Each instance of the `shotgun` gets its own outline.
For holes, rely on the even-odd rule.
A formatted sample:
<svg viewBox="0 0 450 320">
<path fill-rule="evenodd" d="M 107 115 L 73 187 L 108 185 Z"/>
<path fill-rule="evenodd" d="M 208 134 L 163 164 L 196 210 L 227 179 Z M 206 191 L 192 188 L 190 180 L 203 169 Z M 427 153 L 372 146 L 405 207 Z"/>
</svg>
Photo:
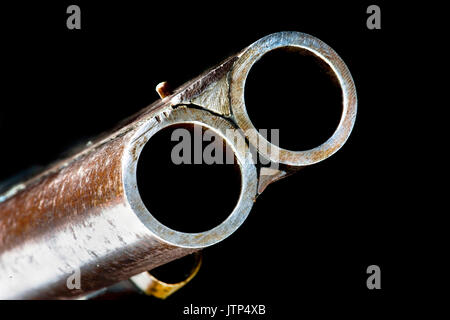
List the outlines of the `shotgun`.
<svg viewBox="0 0 450 320">
<path fill-rule="evenodd" d="M 324 160 L 340 149 L 350 135 L 355 121 L 357 100 L 354 82 L 345 64 L 332 48 L 313 36 L 297 32 L 281 32 L 268 35 L 173 91 L 164 82 L 157 87 L 160 99 L 124 121 L 114 130 L 95 139 L 74 154 L 53 164 L 38 175 L 15 185 L 0 196 L 0 299 L 69 299 L 86 297 L 107 287 L 130 278 L 144 291 L 164 298 L 189 281 L 198 270 L 201 261 L 198 252 L 227 238 L 245 221 L 257 196 L 270 184 L 302 168 Z M 190 233 L 174 230 L 154 217 L 141 198 L 136 176 L 141 152 L 149 140 L 162 129 L 172 126 L 189 124 L 199 126 L 216 134 L 232 152 L 240 170 L 241 188 L 236 206 L 224 221 L 206 231 Z M 245 82 L 251 68 L 265 53 L 280 48 L 305 50 L 319 58 L 330 67 L 342 91 L 342 113 L 337 128 L 329 139 L 317 147 L 304 151 L 293 151 L 282 148 L 271 142 L 254 127 L 247 113 L 244 95 Z M 197 258 L 191 274 L 186 280 L 176 284 L 167 284 L 155 278 L 147 271 L 193 253 Z M 72 281 L 78 271 L 83 286 L 76 286 Z M 264 163 L 255 161 L 256 155 L 264 159 Z"/>
</svg>

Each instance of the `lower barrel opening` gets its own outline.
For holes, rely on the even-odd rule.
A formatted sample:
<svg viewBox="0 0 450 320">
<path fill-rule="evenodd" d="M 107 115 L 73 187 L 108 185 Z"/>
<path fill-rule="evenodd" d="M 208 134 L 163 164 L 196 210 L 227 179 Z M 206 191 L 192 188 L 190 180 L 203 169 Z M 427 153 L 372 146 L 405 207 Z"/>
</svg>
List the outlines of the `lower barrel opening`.
<svg viewBox="0 0 450 320">
<path fill-rule="evenodd" d="M 143 148 L 138 161 L 136 174 L 138 188 L 141 199 L 148 210 L 159 222 L 174 230 L 189 233 L 195 233 L 207 231 L 221 224 L 232 212 L 239 200 L 241 189 L 241 173 L 239 165 L 232 149 L 221 136 L 211 129 L 197 124 L 185 123 L 168 126 L 162 129 L 152 136 Z"/>
</svg>

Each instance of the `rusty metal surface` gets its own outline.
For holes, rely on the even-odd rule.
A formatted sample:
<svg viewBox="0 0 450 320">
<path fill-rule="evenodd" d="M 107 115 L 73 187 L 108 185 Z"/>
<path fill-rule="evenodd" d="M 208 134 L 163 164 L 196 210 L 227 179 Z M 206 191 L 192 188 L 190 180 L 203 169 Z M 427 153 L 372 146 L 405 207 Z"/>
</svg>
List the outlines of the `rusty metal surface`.
<svg viewBox="0 0 450 320">
<path fill-rule="evenodd" d="M 173 94 L 166 96 L 125 121 L 111 133 L 101 137 L 73 156 L 57 163 L 35 178 L 17 185 L 0 197 L 0 299 L 67 298 L 82 296 L 216 243 L 231 235 L 246 219 L 258 194 L 270 183 L 286 176 L 297 169 L 329 157 L 344 144 L 352 129 L 356 113 L 356 93 L 352 78 L 344 63 L 330 47 L 314 37 L 296 32 L 283 32 L 267 36 L 177 89 Z M 280 149 L 280 159 L 270 159 L 285 166 L 261 178 L 249 150 L 243 150 L 226 137 L 226 130 L 238 128 L 244 130 L 254 128 L 246 112 L 243 92 L 247 75 L 251 67 L 264 53 L 282 46 L 302 47 L 313 52 L 330 65 L 339 80 L 344 96 L 342 118 L 333 136 L 322 145 L 310 150 L 298 152 Z M 237 204 L 226 220 L 212 229 L 199 233 L 184 233 L 173 230 L 157 221 L 144 205 L 137 188 L 136 169 L 140 152 L 148 140 L 161 129 L 177 123 L 194 123 L 212 129 L 226 141 L 234 152 L 241 170 L 241 193 Z M 68 290 L 66 281 L 76 268 L 80 269 L 84 284 L 80 290 Z M 271 156 L 258 149 L 265 156 Z"/>
</svg>

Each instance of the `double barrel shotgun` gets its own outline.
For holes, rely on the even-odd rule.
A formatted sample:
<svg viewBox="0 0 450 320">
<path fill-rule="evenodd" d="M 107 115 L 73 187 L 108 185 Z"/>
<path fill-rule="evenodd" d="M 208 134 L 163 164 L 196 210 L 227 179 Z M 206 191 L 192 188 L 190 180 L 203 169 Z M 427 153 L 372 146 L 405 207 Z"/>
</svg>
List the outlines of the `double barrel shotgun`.
<svg viewBox="0 0 450 320">
<path fill-rule="evenodd" d="M 271 183 L 284 177 L 300 168 L 317 163 L 329 157 L 341 148 L 351 133 L 356 116 L 357 100 L 355 86 L 350 73 L 345 64 L 332 48 L 313 36 L 297 32 L 281 32 L 268 35 L 173 91 L 163 83 L 157 87 L 160 99 L 123 122 L 117 129 L 92 141 L 69 157 L 54 164 L 36 176 L 15 185 L 0 196 L 0 299 L 76 299 L 89 297 L 100 290 L 130 278 L 141 289 L 156 296 L 165 297 L 186 283 L 197 272 L 201 259 L 197 258 L 190 277 L 180 283 L 169 284 L 157 279 L 149 273 L 152 269 L 191 254 L 197 256 L 201 249 L 216 244 L 231 235 L 246 219 L 257 196 Z M 225 220 L 207 231 L 192 233 L 176 231 L 158 221 L 141 199 L 136 176 L 139 158 L 146 143 L 159 131 L 170 126 L 187 124 L 196 125 L 211 130 L 220 137 L 233 152 L 240 170 L 241 188 L 237 204 Z M 324 143 L 307 151 L 289 151 L 270 142 L 256 130 L 247 113 L 244 95 L 245 82 L 251 68 L 264 54 L 279 48 L 308 51 L 330 67 L 342 92 L 342 113 L 336 130 Z M 254 150 L 267 162 L 263 165 L 254 162 Z M 230 131 L 238 132 L 243 138 L 240 142 L 228 135 Z M 83 285 L 77 288 L 74 278 L 78 269 Z"/>
</svg>

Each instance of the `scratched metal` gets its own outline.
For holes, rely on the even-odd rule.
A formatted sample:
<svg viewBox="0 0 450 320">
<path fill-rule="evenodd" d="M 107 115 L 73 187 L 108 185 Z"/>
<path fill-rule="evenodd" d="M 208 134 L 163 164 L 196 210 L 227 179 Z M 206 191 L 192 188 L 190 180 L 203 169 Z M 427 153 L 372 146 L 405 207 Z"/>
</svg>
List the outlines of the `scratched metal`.
<svg viewBox="0 0 450 320">
<path fill-rule="evenodd" d="M 267 36 L 177 89 L 174 93 L 156 102 L 123 122 L 110 133 L 100 137 L 72 156 L 55 164 L 40 175 L 15 186 L 0 196 L 0 299 L 37 299 L 72 298 L 82 296 L 221 241 L 234 232 L 246 219 L 258 194 L 270 183 L 286 176 L 301 167 L 321 161 L 334 153 L 344 144 L 352 129 L 355 120 L 357 99 L 354 83 L 345 64 L 333 50 L 321 41 L 311 36 L 296 32 L 282 32 Z M 265 151 L 276 147 L 267 142 L 268 147 L 258 151 L 264 156 L 283 165 L 283 169 L 257 168 L 248 149 L 242 149 L 224 135 L 227 129 L 238 128 L 245 130 L 254 128 L 246 112 L 244 97 L 245 80 L 252 65 L 268 51 L 285 46 L 297 47 L 309 50 L 328 63 L 335 73 L 343 91 L 343 109 L 341 121 L 333 136 L 323 144 L 311 150 L 299 152 L 280 149 L 280 159 L 274 159 Z M 227 219 L 213 229 L 200 233 L 184 233 L 173 230 L 157 221 L 144 205 L 137 189 L 136 168 L 140 153 L 147 141 L 159 130 L 176 123 L 196 123 L 211 129 L 223 137 L 235 153 L 241 172 L 242 185 L 238 203 Z M 67 280 L 78 268 L 81 273 L 81 289 L 69 290 L 66 285 Z"/>
<path fill-rule="evenodd" d="M 264 37 L 253 44 L 246 50 L 242 54 L 234 65 L 230 75 L 231 86 L 230 91 L 231 106 L 236 124 L 244 130 L 255 129 L 246 111 L 244 97 L 245 82 L 252 65 L 256 62 L 266 53 L 277 48 L 290 47 L 307 50 L 313 53 L 330 66 L 339 82 L 342 92 L 343 99 L 342 104 L 343 109 L 340 121 L 333 135 L 324 143 L 310 150 L 300 151 L 290 151 L 271 144 L 255 130 L 250 130 L 251 134 L 257 134 L 258 139 L 263 142 L 259 151 L 267 158 L 277 162 L 291 166 L 304 166 L 314 164 L 327 158 L 339 150 L 349 137 L 355 121 L 357 105 L 356 89 L 350 73 L 345 64 L 333 49 L 320 40 L 307 34 L 295 32 L 281 32 Z M 251 135 L 251 142 L 257 137 Z M 276 154 L 278 158 L 273 158 L 271 154 Z"/>
</svg>

